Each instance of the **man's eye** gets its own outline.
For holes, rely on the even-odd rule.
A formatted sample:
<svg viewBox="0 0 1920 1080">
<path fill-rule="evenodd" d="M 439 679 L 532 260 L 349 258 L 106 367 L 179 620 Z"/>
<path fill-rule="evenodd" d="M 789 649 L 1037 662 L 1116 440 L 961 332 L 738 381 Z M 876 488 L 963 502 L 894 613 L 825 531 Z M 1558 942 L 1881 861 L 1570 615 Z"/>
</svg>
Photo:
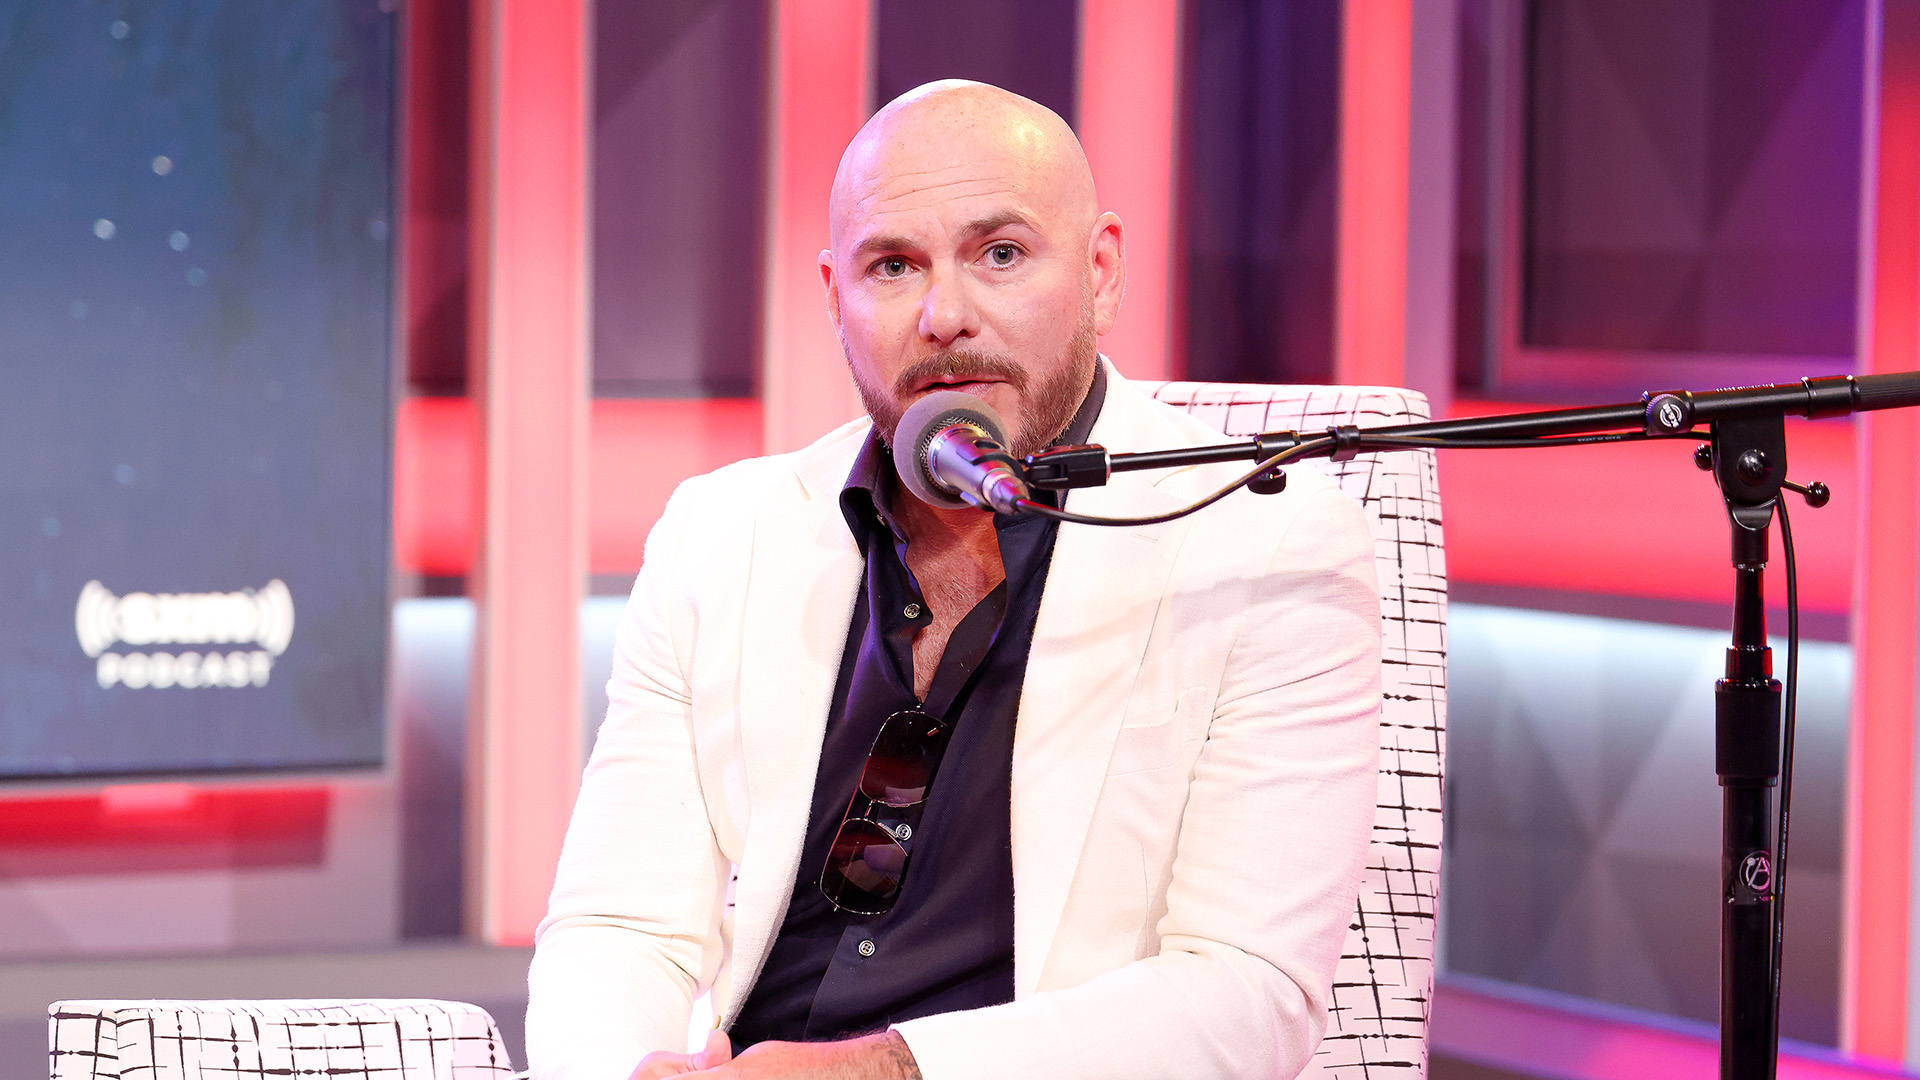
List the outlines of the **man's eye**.
<svg viewBox="0 0 1920 1080">
<path fill-rule="evenodd" d="M 988 258 L 991 264 L 998 266 L 1007 266 L 1012 264 L 1018 256 L 1019 252 L 1018 248 L 1012 244 L 997 244 L 988 249 Z"/>
<path fill-rule="evenodd" d="M 897 277 L 903 275 L 907 270 L 907 265 L 904 259 L 895 257 L 882 260 L 876 264 L 875 269 L 880 276 L 887 277 Z"/>
</svg>

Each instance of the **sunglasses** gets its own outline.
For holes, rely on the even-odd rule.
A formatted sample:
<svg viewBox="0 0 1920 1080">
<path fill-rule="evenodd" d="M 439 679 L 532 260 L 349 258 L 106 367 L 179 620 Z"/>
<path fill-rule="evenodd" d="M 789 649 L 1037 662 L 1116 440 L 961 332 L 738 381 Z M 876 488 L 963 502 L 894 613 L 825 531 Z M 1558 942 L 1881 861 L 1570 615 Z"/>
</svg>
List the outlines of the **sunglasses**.
<svg viewBox="0 0 1920 1080">
<path fill-rule="evenodd" d="M 838 909 L 860 915 L 880 915 L 889 910 L 897 899 L 910 854 L 903 842 L 909 840 L 947 742 L 949 726 L 923 709 L 906 709 L 890 715 L 881 727 L 842 822 L 834 838 L 819 882 L 823 894 Z M 894 825 L 882 824 L 876 817 L 891 819 Z"/>
</svg>

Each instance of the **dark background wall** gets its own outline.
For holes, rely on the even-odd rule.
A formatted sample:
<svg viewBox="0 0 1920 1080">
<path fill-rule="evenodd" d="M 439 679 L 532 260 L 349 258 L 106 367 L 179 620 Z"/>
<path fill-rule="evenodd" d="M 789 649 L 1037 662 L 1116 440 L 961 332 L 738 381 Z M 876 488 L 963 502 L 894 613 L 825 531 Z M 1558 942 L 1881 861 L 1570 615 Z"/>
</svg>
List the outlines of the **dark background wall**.
<svg viewBox="0 0 1920 1080">
<path fill-rule="evenodd" d="M 1182 63 L 1176 280 L 1184 303 L 1175 334 L 1182 336 L 1188 375 L 1198 380 L 1322 383 L 1332 374 L 1333 276 L 1339 84 L 1339 5 L 1289 2 L 1248 4 L 1230 0 L 1194 0 L 1186 6 Z"/>
<path fill-rule="evenodd" d="M 768 8 L 757 0 L 656 0 L 595 4 L 593 203 L 593 389 L 598 396 L 743 397 L 754 394 L 760 326 L 768 31 Z"/>
<path fill-rule="evenodd" d="M 1048 106 L 1072 124 L 1076 122 L 1076 61 L 1078 42 L 1078 8 L 1073 2 L 1022 0 L 961 0 L 933 5 L 920 0 L 875 0 L 873 91 L 874 108 L 921 84 L 939 79 L 957 78 L 991 82 Z"/>
<path fill-rule="evenodd" d="M 1861 1 L 1772 3 L 1762 16 L 1740 0 L 1682 0 L 1650 6 L 1590 0 L 1537 0 L 1527 32 L 1523 337 L 1528 345 L 1651 351 L 1846 356 L 1854 349 L 1864 12 Z"/>
</svg>

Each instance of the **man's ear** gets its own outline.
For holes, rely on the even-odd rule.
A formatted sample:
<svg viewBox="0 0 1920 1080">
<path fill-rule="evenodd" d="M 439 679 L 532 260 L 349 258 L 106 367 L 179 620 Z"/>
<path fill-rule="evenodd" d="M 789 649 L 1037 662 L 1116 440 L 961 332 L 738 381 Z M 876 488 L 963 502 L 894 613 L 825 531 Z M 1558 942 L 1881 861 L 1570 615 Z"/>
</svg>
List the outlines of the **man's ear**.
<svg viewBox="0 0 1920 1080">
<path fill-rule="evenodd" d="M 843 336 L 841 325 L 841 316 L 837 285 L 831 249 L 823 249 L 818 256 L 818 264 L 825 292 L 825 302 L 827 313 L 837 336 Z"/>
<path fill-rule="evenodd" d="M 1124 293 L 1126 274 L 1124 228 L 1120 218 L 1114 212 L 1105 212 L 1097 219 L 1089 243 L 1089 261 L 1092 269 L 1094 330 L 1097 335 L 1105 335 L 1111 331 L 1117 319 Z"/>
</svg>

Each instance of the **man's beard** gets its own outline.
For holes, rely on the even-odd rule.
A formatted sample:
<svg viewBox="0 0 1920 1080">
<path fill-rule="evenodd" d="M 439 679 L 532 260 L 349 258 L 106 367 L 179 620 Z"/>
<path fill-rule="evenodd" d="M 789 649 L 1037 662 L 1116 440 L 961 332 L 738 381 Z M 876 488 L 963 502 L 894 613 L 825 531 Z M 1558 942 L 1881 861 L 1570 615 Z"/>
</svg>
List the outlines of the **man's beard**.
<svg viewBox="0 0 1920 1080">
<path fill-rule="evenodd" d="M 850 364 L 862 402 L 884 440 L 892 446 L 899 421 L 905 410 L 901 400 L 920 382 L 933 376 L 948 381 L 1003 381 L 1015 390 L 1023 401 L 1019 415 L 1009 418 L 1009 454 L 1021 459 L 1053 443 L 1071 422 L 1091 384 L 1097 349 L 1090 306 L 1083 308 L 1082 317 L 1063 358 L 1042 381 L 1035 382 L 1031 372 L 1006 357 L 964 348 L 942 350 L 908 366 L 896 379 L 890 395 L 864 379 L 858 367 Z"/>
</svg>

